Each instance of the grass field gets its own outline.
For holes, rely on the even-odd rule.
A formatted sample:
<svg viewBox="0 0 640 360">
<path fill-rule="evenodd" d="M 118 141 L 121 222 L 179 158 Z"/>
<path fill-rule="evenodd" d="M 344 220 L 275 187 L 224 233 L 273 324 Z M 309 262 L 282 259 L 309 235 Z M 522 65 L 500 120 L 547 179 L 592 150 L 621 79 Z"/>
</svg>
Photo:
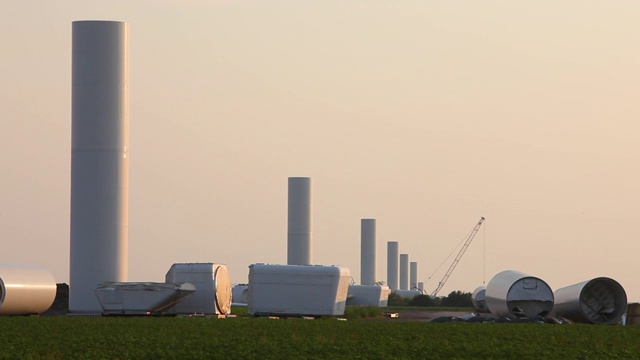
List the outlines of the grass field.
<svg viewBox="0 0 640 360">
<path fill-rule="evenodd" d="M 189 359 L 200 358 L 213 359 L 303 359 L 320 358 L 343 359 L 452 359 L 463 358 L 486 359 L 577 359 L 640 358 L 640 327 L 576 325 L 524 324 L 481 324 L 410 322 L 396 323 L 392 321 L 320 319 L 316 320 L 248 318 L 240 317 L 232 319 L 157 317 L 153 318 L 65 317 L 1 317 L 0 322 L 0 358 L 5 359 L 126 359 Z"/>
</svg>

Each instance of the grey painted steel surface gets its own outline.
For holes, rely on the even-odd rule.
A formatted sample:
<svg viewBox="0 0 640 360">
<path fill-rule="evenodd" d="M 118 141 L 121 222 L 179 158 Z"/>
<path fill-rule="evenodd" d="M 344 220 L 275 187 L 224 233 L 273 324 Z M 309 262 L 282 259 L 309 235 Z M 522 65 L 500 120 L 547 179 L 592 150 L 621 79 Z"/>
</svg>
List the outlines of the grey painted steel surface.
<svg viewBox="0 0 640 360">
<path fill-rule="evenodd" d="M 475 309 L 481 312 L 488 312 L 489 310 L 486 304 L 486 287 L 484 286 L 480 286 L 474 290 L 471 297 L 472 303 Z"/>
<path fill-rule="evenodd" d="M 495 275 L 489 282 L 486 287 L 485 297 L 487 306 L 492 314 L 497 317 L 514 319 L 520 317 L 532 317 L 549 315 L 553 308 L 554 302 L 554 297 L 553 292 L 547 284 L 541 279 L 513 270 L 505 270 Z"/>
<path fill-rule="evenodd" d="M 374 285 L 376 281 L 375 279 L 376 273 L 376 219 L 361 219 L 361 285 Z"/>
<path fill-rule="evenodd" d="M 226 315 L 231 313 L 232 292 L 230 279 L 226 265 L 213 263 L 177 263 L 172 265 L 165 276 L 165 282 L 170 283 L 179 283 L 186 282 L 194 285 L 197 293 L 165 311 L 170 314 L 207 314 Z"/>
<path fill-rule="evenodd" d="M 400 280 L 399 288 L 402 290 L 409 290 L 409 255 L 407 254 L 400 254 L 400 273 L 399 282 Z"/>
<path fill-rule="evenodd" d="M 248 302 L 248 284 L 237 284 L 232 286 L 232 305 L 246 305 Z"/>
<path fill-rule="evenodd" d="M 128 27 L 126 23 L 114 21 L 74 21 L 72 27 L 72 131 L 70 245 L 70 291 L 69 308 L 71 313 L 90 314 L 99 314 L 102 310 L 94 292 L 95 286 L 106 281 L 127 281 L 128 225 L 128 91 Z"/>
<path fill-rule="evenodd" d="M 624 288 L 616 281 L 610 278 L 604 277 L 600 277 L 558 289 L 554 292 L 555 300 L 554 308 L 552 312 L 553 316 L 566 318 L 574 322 L 598 324 L 614 324 L 619 322 L 626 311 L 627 305 L 627 297 Z"/>
<path fill-rule="evenodd" d="M 312 232 L 312 186 L 311 179 L 307 177 L 290 177 L 288 180 L 288 236 L 287 259 L 287 264 L 292 265 L 311 265 L 313 261 L 312 246 L 313 239 Z"/>
<path fill-rule="evenodd" d="M 418 282 L 418 290 L 420 290 L 423 294 L 425 293 L 424 286 L 424 282 Z"/>
<path fill-rule="evenodd" d="M 387 284 L 392 291 L 398 290 L 398 283 L 399 275 L 398 277 L 399 263 L 399 246 L 397 241 L 389 241 L 387 244 Z"/>
<path fill-rule="evenodd" d="M 49 309 L 53 303 L 55 299 L 57 289 L 55 279 L 51 273 L 39 265 L 4 263 L 0 263 L 0 315 L 16 315 L 37 314 L 42 313 Z"/>
<path fill-rule="evenodd" d="M 166 283 L 144 282 L 106 282 L 99 285 L 95 290 L 95 294 L 103 310 L 103 315 L 147 315 L 160 314 L 172 306 L 197 292 L 195 286 L 189 283 Z"/>
<path fill-rule="evenodd" d="M 409 289 L 418 289 L 417 277 L 418 269 L 418 263 L 416 262 L 410 262 L 409 281 Z"/>
<path fill-rule="evenodd" d="M 640 325 L 640 303 L 634 302 L 632 303 L 628 303 L 627 305 L 627 309 L 626 313 L 623 318 L 624 320 L 624 325 Z"/>
</svg>

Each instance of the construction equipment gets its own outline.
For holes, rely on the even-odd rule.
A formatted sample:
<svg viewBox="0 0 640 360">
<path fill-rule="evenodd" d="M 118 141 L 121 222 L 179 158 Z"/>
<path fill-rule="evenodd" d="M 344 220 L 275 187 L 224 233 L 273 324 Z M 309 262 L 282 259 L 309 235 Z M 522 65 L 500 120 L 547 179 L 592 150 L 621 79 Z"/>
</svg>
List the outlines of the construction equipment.
<svg viewBox="0 0 640 360">
<path fill-rule="evenodd" d="M 481 217 L 479 221 L 470 232 L 463 245 L 459 252 L 447 271 L 435 290 L 431 293 L 430 297 L 436 297 L 438 293 L 444 286 L 446 282 L 452 273 L 467 249 L 480 228 L 485 218 Z"/>
</svg>

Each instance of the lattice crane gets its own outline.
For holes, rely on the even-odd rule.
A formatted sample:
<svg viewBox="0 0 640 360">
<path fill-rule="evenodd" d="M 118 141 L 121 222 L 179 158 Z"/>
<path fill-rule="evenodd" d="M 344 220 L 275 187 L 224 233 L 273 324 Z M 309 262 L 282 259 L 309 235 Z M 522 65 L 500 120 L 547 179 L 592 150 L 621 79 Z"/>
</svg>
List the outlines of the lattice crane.
<svg viewBox="0 0 640 360">
<path fill-rule="evenodd" d="M 479 221 L 472 230 L 469 234 L 461 249 L 447 271 L 435 290 L 431 293 L 431 297 L 436 297 L 438 293 L 443 287 L 464 254 L 477 233 L 485 219 L 484 217 L 481 217 Z"/>
</svg>

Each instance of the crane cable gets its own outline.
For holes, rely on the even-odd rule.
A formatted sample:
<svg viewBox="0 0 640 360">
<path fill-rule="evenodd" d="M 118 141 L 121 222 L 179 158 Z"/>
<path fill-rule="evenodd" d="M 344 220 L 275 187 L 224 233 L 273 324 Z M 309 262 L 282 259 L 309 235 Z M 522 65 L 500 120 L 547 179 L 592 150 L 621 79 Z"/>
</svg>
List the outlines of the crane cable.
<svg viewBox="0 0 640 360">
<path fill-rule="evenodd" d="M 428 278 L 427 280 L 428 282 L 442 266 L 442 265 L 446 263 L 447 261 L 451 256 L 463 243 L 470 235 L 473 231 L 473 228 L 457 245 L 451 252 L 444 260 L 435 270 Z"/>
</svg>

